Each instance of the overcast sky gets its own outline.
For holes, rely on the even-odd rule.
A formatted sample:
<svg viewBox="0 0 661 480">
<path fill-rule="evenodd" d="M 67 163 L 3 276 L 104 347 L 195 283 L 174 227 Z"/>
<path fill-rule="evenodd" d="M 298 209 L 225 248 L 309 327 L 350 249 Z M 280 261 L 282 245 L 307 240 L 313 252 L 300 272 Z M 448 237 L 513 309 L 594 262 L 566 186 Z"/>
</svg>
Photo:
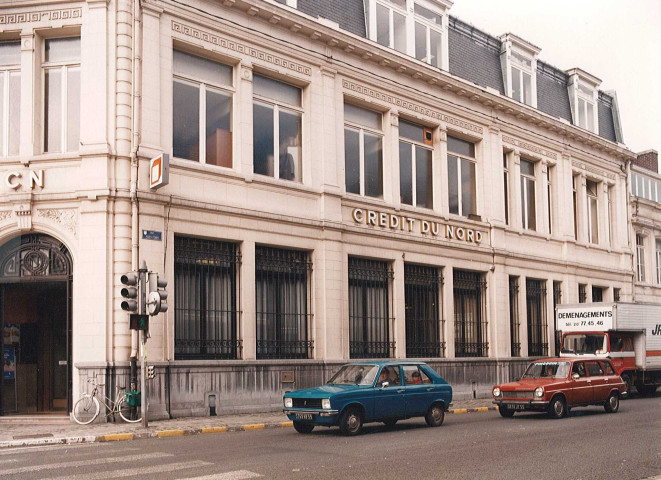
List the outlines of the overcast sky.
<svg viewBox="0 0 661 480">
<path fill-rule="evenodd" d="M 661 30 L 661 0 L 454 0 L 450 14 L 496 37 L 508 32 L 515 34 L 540 48 L 539 59 L 562 70 L 578 67 L 602 80 L 599 89 L 603 91 L 616 90 L 625 145 L 636 153 L 651 149 L 661 152 Z"/>
</svg>

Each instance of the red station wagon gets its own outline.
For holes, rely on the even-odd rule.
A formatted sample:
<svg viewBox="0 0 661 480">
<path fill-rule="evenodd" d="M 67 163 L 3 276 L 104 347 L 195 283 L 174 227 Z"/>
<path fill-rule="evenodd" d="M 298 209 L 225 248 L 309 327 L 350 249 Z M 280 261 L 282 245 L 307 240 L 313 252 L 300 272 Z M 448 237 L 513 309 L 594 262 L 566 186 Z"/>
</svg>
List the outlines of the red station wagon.
<svg viewBox="0 0 661 480">
<path fill-rule="evenodd" d="M 494 401 L 503 417 L 512 417 L 517 411 L 545 411 L 555 418 L 561 418 L 568 414 L 570 408 L 580 406 L 603 405 L 607 413 L 618 412 L 620 395 L 625 392 L 626 388 L 622 378 L 616 374 L 609 360 L 587 360 L 564 358 L 551 358 L 538 360 L 530 364 L 519 381 L 494 386 L 492 390 Z"/>
</svg>

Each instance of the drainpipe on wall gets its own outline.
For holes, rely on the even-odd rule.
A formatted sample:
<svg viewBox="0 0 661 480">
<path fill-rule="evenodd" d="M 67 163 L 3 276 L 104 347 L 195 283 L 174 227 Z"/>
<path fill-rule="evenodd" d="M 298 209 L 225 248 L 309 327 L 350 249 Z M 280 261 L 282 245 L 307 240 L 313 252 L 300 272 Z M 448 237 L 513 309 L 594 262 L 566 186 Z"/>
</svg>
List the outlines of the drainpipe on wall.
<svg viewBox="0 0 661 480">
<path fill-rule="evenodd" d="M 636 301 L 635 283 L 636 277 L 636 254 L 635 237 L 632 241 L 633 217 L 631 210 L 630 181 L 632 160 L 626 160 L 625 168 L 626 176 L 625 178 L 627 227 L 627 238 L 629 247 L 632 253 L 631 258 L 632 273 L 631 277 L 632 293 L 632 302 Z"/>
<path fill-rule="evenodd" d="M 132 119 L 131 152 L 130 157 L 131 163 L 130 186 L 131 216 L 131 238 L 132 270 L 136 271 L 139 267 L 139 208 L 137 196 L 139 164 L 137 152 L 139 148 L 140 138 L 141 78 L 141 9 L 140 0 L 133 0 L 132 59 L 131 102 Z M 138 330 L 131 330 L 131 350 L 130 354 L 131 376 L 131 382 L 135 384 L 137 390 L 137 366 L 138 344 Z"/>
</svg>

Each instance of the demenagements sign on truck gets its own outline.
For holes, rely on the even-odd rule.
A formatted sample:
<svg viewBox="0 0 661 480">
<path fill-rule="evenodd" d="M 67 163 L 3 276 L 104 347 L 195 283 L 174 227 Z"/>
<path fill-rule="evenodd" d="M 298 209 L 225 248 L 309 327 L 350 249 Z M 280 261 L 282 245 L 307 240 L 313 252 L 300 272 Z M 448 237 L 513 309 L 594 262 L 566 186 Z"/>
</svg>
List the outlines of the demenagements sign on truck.
<svg viewBox="0 0 661 480">
<path fill-rule="evenodd" d="M 626 382 L 628 392 L 633 384 L 641 394 L 653 394 L 661 382 L 661 304 L 619 303 L 600 303 L 564 305 L 558 305 L 556 311 L 556 321 L 557 329 L 562 332 L 562 345 L 560 355 L 565 357 L 596 358 L 610 358 L 613 366 Z"/>
</svg>

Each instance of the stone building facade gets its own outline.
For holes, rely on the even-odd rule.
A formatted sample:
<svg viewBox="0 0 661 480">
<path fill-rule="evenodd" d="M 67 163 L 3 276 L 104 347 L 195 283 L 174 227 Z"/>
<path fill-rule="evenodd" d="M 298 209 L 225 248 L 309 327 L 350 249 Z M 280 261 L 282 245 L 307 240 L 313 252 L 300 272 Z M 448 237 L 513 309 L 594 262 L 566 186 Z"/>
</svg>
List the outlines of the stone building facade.
<svg viewBox="0 0 661 480">
<path fill-rule="evenodd" d="M 529 358 L 555 354 L 554 304 L 633 298 L 633 258 L 628 226 L 627 164 L 636 156 L 623 145 L 615 94 L 599 91 L 599 79 L 579 69 L 560 70 L 539 59 L 541 49 L 511 33 L 495 38 L 452 16 L 449 0 L 286 0 L 164 1 L 90 0 L 79 2 L 16 2 L 0 7 L 0 176 L 0 304 L 5 352 L 15 365 L 15 375 L 4 377 L 1 393 L 3 414 L 69 409 L 92 375 L 105 379 L 107 390 L 128 383 L 129 359 L 137 354 L 137 341 L 120 306 L 120 276 L 145 262 L 169 280 L 169 310 L 152 318 L 146 356 L 158 373 L 148 386 L 151 418 L 279 408 L 283 391 L 320 383 L 347 360 L 382 358 L 423 358 L 453 385 L 457 397 L 487 395 L 493 384 L 519 375 Z M 149 159 L 163 153 L 170 155 L 169 184 L 156 190 L 149 188 Z"/>
</svg>

